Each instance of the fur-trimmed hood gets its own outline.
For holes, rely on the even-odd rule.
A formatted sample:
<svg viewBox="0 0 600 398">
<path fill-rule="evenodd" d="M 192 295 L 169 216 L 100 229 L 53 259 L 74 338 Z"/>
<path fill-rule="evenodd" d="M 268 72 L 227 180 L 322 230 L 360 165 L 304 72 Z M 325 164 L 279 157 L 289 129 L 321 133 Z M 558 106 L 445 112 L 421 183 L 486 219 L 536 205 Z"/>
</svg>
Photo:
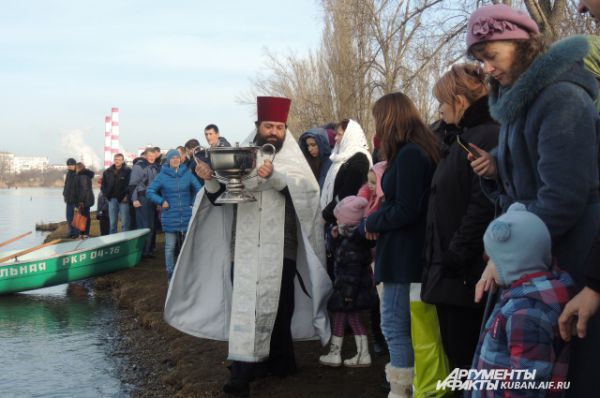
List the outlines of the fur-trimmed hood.
<svg viewBox="0 0 600 398">
<path fill-rule="evenodd" d="M 593 75 L 584 69 L 582 61 L 589 51 L 589 46 L 585 36 L 574 36 L 560 41 L 551 46 L 549 50 L 535 59 L 531 65 L 517 80 L 512 86 L 500 89 L 498 94 L 490 93 L 489 100 L 491 116 L 501 123 L 510 123 L 525 113 L 531 104 L 537 97 L 541 91 L 551 84 L 561 81 L 570 82 L 581 87 L 589 94 L 592 99 L 596 99 L 598 92 L 598 85 Z"/>
</svg>

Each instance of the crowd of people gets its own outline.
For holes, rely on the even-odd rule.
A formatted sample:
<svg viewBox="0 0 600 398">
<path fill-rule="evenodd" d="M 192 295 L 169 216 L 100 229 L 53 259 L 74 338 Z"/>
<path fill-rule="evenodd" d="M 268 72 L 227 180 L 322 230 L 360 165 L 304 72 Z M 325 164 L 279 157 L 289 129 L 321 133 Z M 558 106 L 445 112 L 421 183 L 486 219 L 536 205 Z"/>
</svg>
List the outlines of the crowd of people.
<svg viewBox="0 0 600 398">
<path fill-rule="evenodd" d="M 156 250 L 156 231 L 161 230 L 165 235 L 165 263 L 168 281 L 171 277 L 178 251 L 183 241 L 191 215 L 195 197 L 205 183 L 195 173 L 195 163 L 193 152 L 201 144 L 195 139 L 191 139 L 185 145 L 169 150 L 164 157 L 159 147 L 147 147 L 132 163 L 132 168 L 127 165 L 123 154 L 118 153 L 113 156 L 113 164 L 104 171 L 98 180 L 100 191 L 97 200 L 97 211 L 96 216 L 99 221 L 101 235 L 117 234 L 120 224 L 122 232 L 142 228 L 149 228 L 150 232 L 145 242 L 142 257 L 153 257 Z M 94 173 L 71 157 L 67 162 L 68 171 L 66 176 L 63 194 L 65 202 L 70 238 L 79 239 L 88 237 L 90 225 L 90 209 L 94 204 L 94 195 L 92 185 Z M 211 123 L 205 129 L 205 135 L 209 147 L 220 146 L 229 146 L 227 140 L 219 136 L 219 128 Z M 87 217 L 87 227 L 83 232 L 73 226 L 73 216 L 76 211 Z"/>
<path fill-rule="evenodd" d="M 593 66 L 595 38 L 572 37 L 547 46 L 536 23 L 526 14 L 503 4 L 479 7 L 468 20 L 466 48 L 474 62 L 455 64 L 436 82 L 433 93 L 440 106 L 440 121 L 427 125 L 411 99 L 401 92 L 386 94 L 376 101 L 372 110 L 375 127 L 372 149 L 359 122 L 350 118 L 309 129 L 296 141 L 286 127 L 291 100 L 279 97 L 257 97 L 256 130 L 245 142 L 274 145 L 274 158 L 258 153 L 256 176 L 244 182 L 257 201 L 221 205 L 217 200 L 227 187 L 216 179 L 209 159 L 190 155 L 199 144 L 196 138 L 167 153 L 163 166 L 152 148 L 129 170 L 119 153 L 102 177 L 102 194 L 107 205 L 110 234 L 116 232 L 119 217 L 124 231 L 132 227 L 132 205 L 137 228 L 154 229 L 157 205 L 166 237 L 166 270 L 170 282 L 165 308 L 165 320 L 177 329 L 197 337 L 229 341 L 230 377 L 223 387 L 225 393 L 247 397 L 252 380 L 271 375 L 283 377 L 297 372 L 292 340 L 318 339 L 329 351 L 315 360 L 326 366 L 366 367 L 372 364 L 368 334 L 361 312 L 369 311 L 374 353 L 390 353 L 385 372 L 391 398 L 418 396 L 594 396 L 595 363 L 600 353 L 600 209 L 598 84 Z M 86 169 L 70 159 L 65 192 L 68 219 L 76 208 L 89 213 L 91 187 Z M 423 315 L 411 308 L 411 295 L 417 285 L 420 300 L 435 309 L 434 329 L 427 347 L 440 346 L 439 354 L 427 355 L 416 349 L 413 325 Z M 532 371 L 536 382 L 553 382 L 535 390 L 520 390 L 517 386 L 478 389 L 490 369 Z M 452 369 L 477 369 L 460 375 L 460 387 L 438 392 L 435 386 L 414 383 L 420 372 L 435 368 L 442 358 L 448 363 L 445 378 Z M 209 146 L 229 146 L 215 125 L 208 125 L 204 133 Z M 352 331 L 357 354 L 343 360 L 341 352 L 345 334 Z M 582 1 L 581 10 L 600 14 L 600 1 Z M 143 253 L 151 256 L 154 241 L 151 233 Z"/>
</svg>

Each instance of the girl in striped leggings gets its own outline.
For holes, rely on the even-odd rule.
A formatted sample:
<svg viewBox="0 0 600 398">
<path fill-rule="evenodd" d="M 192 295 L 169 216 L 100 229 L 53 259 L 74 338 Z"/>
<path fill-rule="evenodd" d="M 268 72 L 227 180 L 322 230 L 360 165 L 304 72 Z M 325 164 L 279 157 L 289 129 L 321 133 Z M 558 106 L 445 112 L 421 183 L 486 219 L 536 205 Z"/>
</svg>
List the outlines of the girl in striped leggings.
<svg viewBox="0 0 600 398">
<path fill-rule="evenodd" d="M 358 353 L 353 357 L 342 361 L 344 365 L 350 367 L 365 367 L 370 366 L 371 362 L 368 345 L 367 332 L 360 318 L 360 310 L 370 310 L 376 302 L 376 295 L 370 270 L 372 242 L 367 240 L 358 233 L 357 227 L 361 221 L 368 203 L 366 199 L 356 196 L 348 196 L 338 203 L 334 210 L 337 221 L 337 225 L 332 232 L 335 244 L 334 283 L 334 291 L 328 303 L 328 308 L 331 312 L 332 326 L 332 335 L 329 353 L 320 357 L 320 364 L 337 367 L 342 365 L 341 352 L 345 329 L 346 320 L 350 326 L 354 335 Z"/>
</svg>

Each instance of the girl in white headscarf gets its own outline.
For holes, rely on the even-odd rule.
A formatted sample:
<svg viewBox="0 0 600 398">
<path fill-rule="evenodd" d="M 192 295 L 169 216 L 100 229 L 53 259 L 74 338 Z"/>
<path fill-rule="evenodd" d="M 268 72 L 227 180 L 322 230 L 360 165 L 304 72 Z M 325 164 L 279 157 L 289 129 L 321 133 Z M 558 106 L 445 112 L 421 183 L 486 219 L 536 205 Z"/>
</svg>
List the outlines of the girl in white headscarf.
<svg viewBox="0 0 600 398">
<path fill-rule="evenodd" d="M 325 179 L 321 193 L 321 202 L 322 214 L 326 224 L 326 235 L 329 239 L 329 231 L 336 221 L 333 211 L 338 202 L 347 196 L 356 194 L 361 187 L 367 180 L 367 174 L 373 162 L 369 150 L 366 137 L 360 125 L 352 119 L 344 119 L 336 127 L 335 145 L 330 158 L 332 162 Z M 333 265 L 333 256 L 328 250 L 328 272 Z"/>
</svg>

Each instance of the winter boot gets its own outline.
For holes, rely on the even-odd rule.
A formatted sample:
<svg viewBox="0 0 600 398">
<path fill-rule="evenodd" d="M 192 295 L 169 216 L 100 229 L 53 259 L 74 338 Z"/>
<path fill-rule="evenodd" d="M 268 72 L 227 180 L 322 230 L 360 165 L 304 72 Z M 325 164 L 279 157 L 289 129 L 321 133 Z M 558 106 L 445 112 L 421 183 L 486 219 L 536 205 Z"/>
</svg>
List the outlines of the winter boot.
<svg viewBox="0 0 600 398">
<path fill-rule="evenodd" d="M 326 355 L 320 356 L 319 362 L 323 365 L 334 367 L 338 367 L 342 365 L 341 354 L 341 350 L 343 341 L 343 337 L 332 335 L 330 343 L 330 352 Z"/>
<path fill-rule="evenodd" d="M 344 360 L 344 365 L 348 367 L 369 367 L 371 364 L 371 357 L 369 353 L 368 339 L 366 335 L 355 335 L 355 340 L 357 348 L 357 354 L 352 358 Z"/>
<path fill-rule="evenodd" d="M 414 368 L 401 368 L 393 367 L 389 362 L 385 368 L 387 380 L 389 381 L 391 389 L 390 393 L 388 394 L 388 398 L 408 398 L 412 397 L 412 387 L 414 372 Z"/>
</svg>

